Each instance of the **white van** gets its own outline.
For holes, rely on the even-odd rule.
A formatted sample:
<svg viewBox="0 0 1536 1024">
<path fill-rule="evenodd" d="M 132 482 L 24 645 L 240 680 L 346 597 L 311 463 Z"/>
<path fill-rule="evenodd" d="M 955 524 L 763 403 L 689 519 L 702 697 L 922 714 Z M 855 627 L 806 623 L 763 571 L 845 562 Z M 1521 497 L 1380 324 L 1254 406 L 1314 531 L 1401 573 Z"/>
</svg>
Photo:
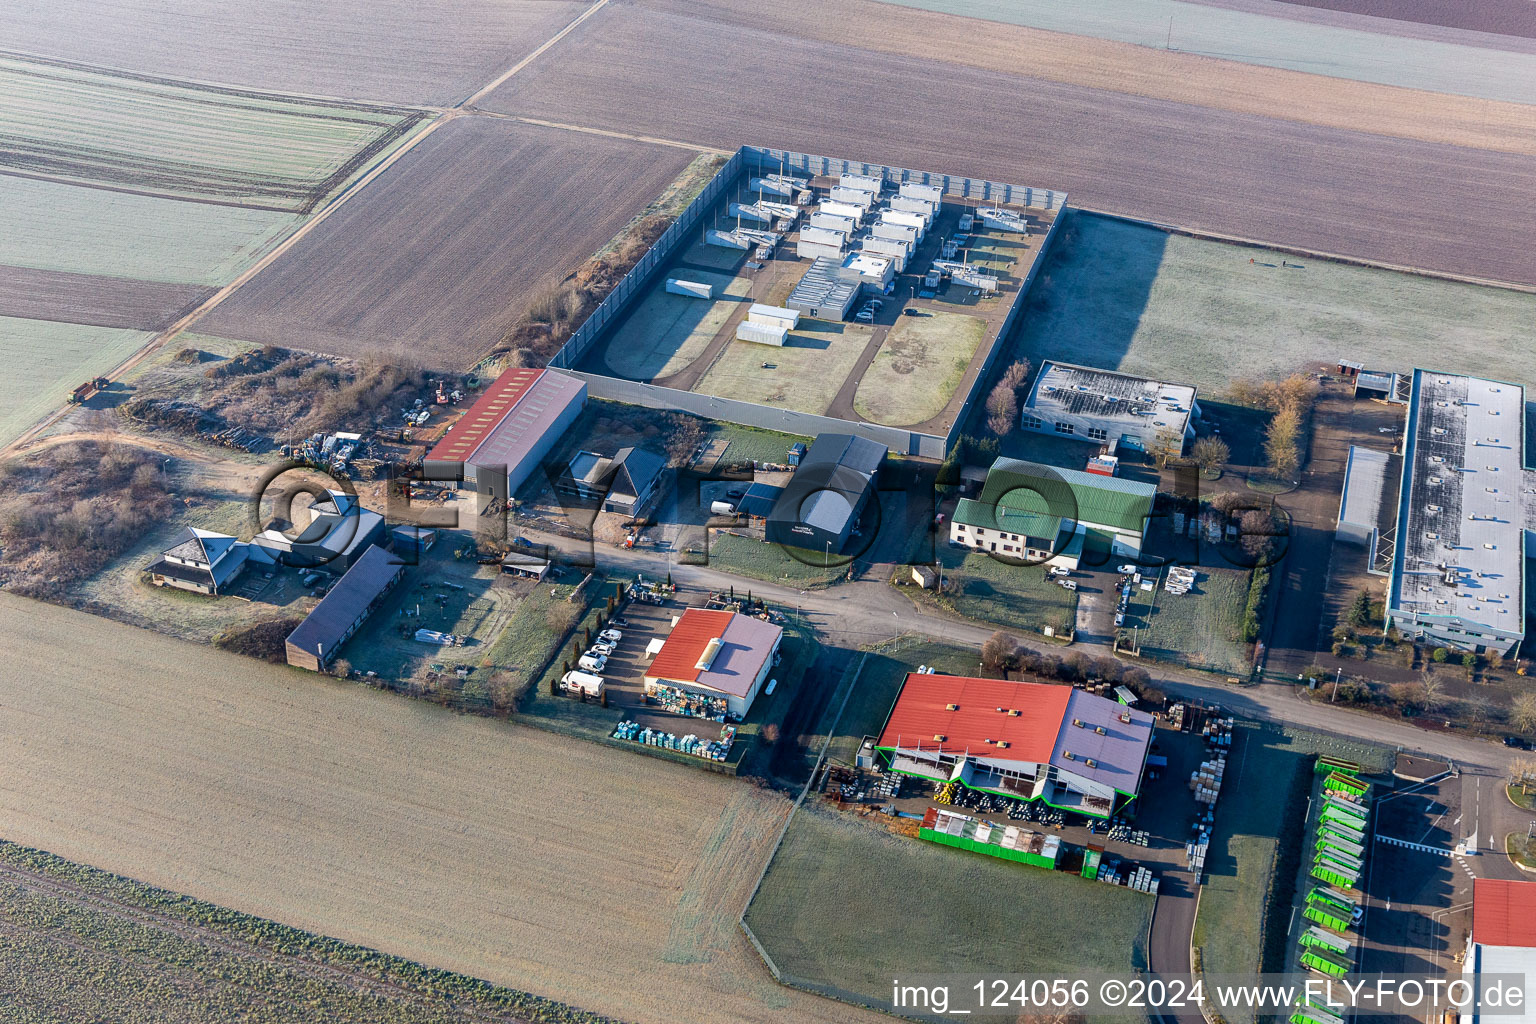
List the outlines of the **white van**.
<svg viewBox="0 0 1536 1024">
<path fill-rule="evenodd" d="M 560 680 L 561 687 L 567 692 L 581 692 L 590 697 L 600 697 L 605 687 L 605 680 L 600 676 L 580 671 L 572 671 L 564 674 Z"/>
<path fill-rule="evenodd" d="M 581 656 L 578 663 L 580 668 L 595 673 L 600 673 L 605 670 L 607 659 L 605 655 L 588 653 Z"/>
<path fill-rule="evenodd" d="M 735 507 L 728 501 L 721 501 L 717 500 L 712 502 L 710 508 L 711 514 L 716 515 L 734 515 L 736 511 Z"/>
</svg>

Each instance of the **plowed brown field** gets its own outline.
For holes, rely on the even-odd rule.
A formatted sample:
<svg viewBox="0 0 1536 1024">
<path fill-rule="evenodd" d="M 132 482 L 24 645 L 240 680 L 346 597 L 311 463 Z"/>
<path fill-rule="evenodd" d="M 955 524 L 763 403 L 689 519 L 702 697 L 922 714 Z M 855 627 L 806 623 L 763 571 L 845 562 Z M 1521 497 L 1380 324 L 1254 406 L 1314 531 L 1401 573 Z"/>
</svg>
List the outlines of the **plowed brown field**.
<svg viewBox="0 0 1536 1024">
<path fill-rule="evenodd" d="M 0 794 L 0 835 L 62 856 L 251 913 L 644 1024 L 874 1020 L 850 1007 L 778 987 L 734 925 L 789 808 L 788 800 L 744 783 L 637 755 L 447 711 L 304 673 L 269 666 L 64 609 L 0 594 L 0 745 L 7 754 Z"/>
</svg>

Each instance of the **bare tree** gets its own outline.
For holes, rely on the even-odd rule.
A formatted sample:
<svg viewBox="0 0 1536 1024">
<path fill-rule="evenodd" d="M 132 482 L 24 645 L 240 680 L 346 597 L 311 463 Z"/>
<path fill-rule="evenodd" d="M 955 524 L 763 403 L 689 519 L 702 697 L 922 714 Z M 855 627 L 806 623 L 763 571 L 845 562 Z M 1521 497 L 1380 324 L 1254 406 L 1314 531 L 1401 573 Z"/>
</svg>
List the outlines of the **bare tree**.
<svg viewBox="0 0 1536 1024">
<path fill-rule="evenodd" d="M 1197 439 L 1192 449 L 1192 457 L 1199 469 L 1209 475 L 1224 466 L 1230 457 L 1230 448 L 1222 439 L 1212 436 Z"/>
<path fill-rule="evenodd" d="M 1007 668 L 1013 663 L 1015 653 L 1020 645 L 1017 638 L 1003 630 L 997 630 L 981 646 L 981 659 L 986 666 L 996 669 Z"/>
<path fill-rule="evenodd" d="M 1509 763 L 1507 771 L 1507 777 L 1511 786 L 1519 786 L 1523 794 L 1528 793 L 1530 786 L 1536 782 L 1536 757 L 1529 755 L 1521 755 L 1512 759 Z"/>
<path fill-rule="evenodd" d="M 1516 729 L 1522 732 L 1529 732 L 1536 729 L 1536 692 L 1527 691 L 1517 695 L 1512 702 L 1510 716 L 1510 723 Z"/>
<path fill-rule="evenodd" d="M 1301 459 L 1300 444 L 1302 422 L 1300 412 L 1294 406 L 1288 406 L 1276 412 L 1266 431 L 1265 451 L 1271 471 L 1279 478 L 1292 479 L 1299 468 Z"/>
<path fill-rule="evenodd" d="M 1439 677 L 1425 672 L 1421 682 L 1421 700 L 1426 711 L 1433 711 L 1442 706 L 1444 699 L 1444 692 L 1443 683 Z"/>
</svg>

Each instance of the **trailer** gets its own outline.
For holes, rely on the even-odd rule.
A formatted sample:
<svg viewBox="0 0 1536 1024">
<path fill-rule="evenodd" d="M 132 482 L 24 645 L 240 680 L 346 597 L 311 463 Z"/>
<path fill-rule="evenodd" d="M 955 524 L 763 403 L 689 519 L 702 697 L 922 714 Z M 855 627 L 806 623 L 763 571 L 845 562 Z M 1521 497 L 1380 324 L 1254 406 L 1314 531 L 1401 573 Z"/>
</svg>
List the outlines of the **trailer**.
<svg viewBox="0 0 1536 1024">
<path fill-rule="evenodd" d="M 1328 932 L 1314 925 L 1303 932 L 1298 941 L 1302 947 L 1311 948 L 1335 954 L 1341 957 L 1348 958 L 1352 956 L 1353 942 L 1346 937 Z"/>
<path fill-rule="evenodd" d="M 706 282 L 698 282 L 677 278 L 667 278 L 665 285 L 665 292 L 675 294 L 693 298 L 713 299 L 713 286 Z"/>
<path fill-rule="evenodd" d="M 100 391 L 106 388 L 110 383 L 106 377 L 96 377 L 81 384 L 73 389 L 69 400 L 70 404 L 81 404 L 88 400 Z"/>
<path fill-rule="evenodd" d="M 1333 955 L 1317 950 L 1310 950 L 1301 955 L 1299 960 L 1302 965 L 1315 972 L 1333 978 L 1340 978 L 1345 976 L 1350 968 L 1350 963 L 1341 962 Z"/>
</svg>

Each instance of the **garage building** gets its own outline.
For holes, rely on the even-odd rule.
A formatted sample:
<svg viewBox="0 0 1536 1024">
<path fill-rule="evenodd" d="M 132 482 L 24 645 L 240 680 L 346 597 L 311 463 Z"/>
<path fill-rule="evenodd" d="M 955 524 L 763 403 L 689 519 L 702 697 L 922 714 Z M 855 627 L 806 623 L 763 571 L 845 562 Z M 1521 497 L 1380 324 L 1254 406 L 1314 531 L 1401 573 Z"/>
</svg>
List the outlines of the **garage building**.
<svg viewBox="0 0 1536 1024">
<path fill-rule="evenodd" d="M 1181 454 L 1187 442 L 1193 439 L 1200 414 L 1194 386 L 1170 383 L 1089 367 L 1048 361 L 1043 364 L 1021 414 L 1021 425 L 1027 430 L 1106 444 L 1114 451 L 1122 447 L 1136 451 Z"/>
<path fill-rule="evenodd" d="M 777 661 L 783 633 L 782 628 L 764 620 L 728 611 L 689 608 L 681 615 L 644 674 L 645 693 L 655 696 L 660 688 L 670 688 L 724 702 L 726 716 L 737 721 L 744 718 Z"/>
<path fill-rule="evenodd" d="M 766 525 L 767 541 L 829 554 L 842 553 L 869 501 L 875 493 L 875 480 L 888 449 L 878 442 L 849 434 L 821 434 L 801 459 L 792 478 L 775 505 Z"/>
<path fill-rule="evenodd" d="M 324 671 L 335 658 L 341 647 L 369 617 L 385 596 L 398 582 L 404 571 L 404 562 L 380 547 L 369 547 L 320 602 L 288 637 L 286 643 L 286 660 L 290 665 L 315 671 Z"/>
</svg>

